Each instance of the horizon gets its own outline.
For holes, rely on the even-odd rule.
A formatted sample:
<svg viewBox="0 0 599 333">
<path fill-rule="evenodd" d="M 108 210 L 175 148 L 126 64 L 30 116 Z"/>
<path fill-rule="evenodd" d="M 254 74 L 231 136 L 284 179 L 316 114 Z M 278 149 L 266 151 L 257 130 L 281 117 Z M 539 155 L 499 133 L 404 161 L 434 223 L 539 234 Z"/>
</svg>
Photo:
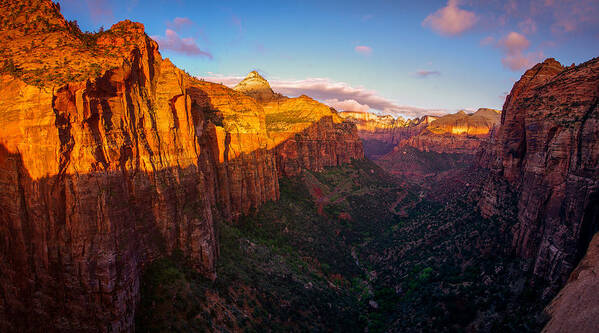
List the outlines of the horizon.
<svg viewBox="0 0 599 333">
<path fill-rule="evenodd" d="M 231 86 L 245 77 L 251 70 L 256 70 L 270 82 L 273 89 L 293 98 L 304 93 L 340 111 L 366 111 L 410 118 L 484 108 L 501 109 L 512 86 L 528 68 L 548 58 L 554 58 L 564 65 L 584 63 L 599 54 L 599 3 L 590 0 L 558 2 L 546 0 L 501 2 L 468 0 L 430 1 L 420 3 L 377 1 L 366 4 L 351 0 L 340 7 L 331 2 L 264 3 L 248 5 L 237 0 L 226 4 L 205 3 L 201 5 L 180 0 L 167 4 L 164 0 L 148 1 L 141 4 L 136 0 L 121 3 L 111 0 L 60 0 L 62 14 L 69 20 L 77 20 L 83 30 L 96 31 L 125 19 L 143 23 L 149 36 L 158 42 L 163 56 L 196 77 Z"/>
</svg>

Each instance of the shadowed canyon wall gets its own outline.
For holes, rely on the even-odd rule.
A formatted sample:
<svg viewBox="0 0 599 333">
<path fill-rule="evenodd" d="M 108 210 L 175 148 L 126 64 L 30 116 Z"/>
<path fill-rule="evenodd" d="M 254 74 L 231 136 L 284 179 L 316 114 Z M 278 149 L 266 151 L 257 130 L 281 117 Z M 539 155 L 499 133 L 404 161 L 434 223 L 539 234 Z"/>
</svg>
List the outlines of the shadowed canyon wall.
<svg viewBox="0 0 599 333">
<path fill-rule="evenodd" d="M 0 51 L 4 57 L 0 86 L 0 295 L 0 331 L 42 330 L 111 331 L 131 330 L 139 295 L 139 275 L 145 264 L 172 251 L 181 250 L 194 267 L 209 277 L 214 277 L 218 248 L 214 227 L 215 219 L 233 220 L 264 202 L 278 199 L 278 176 L 298 173 L 303 168 L 317 169 L 364 157 L 354 125 L 333 122 L 332 118 L 320 117 L 282 139 L 268 133 L 265 109 L 252 98 L 223 86 L 194 79 L 160 56 L 157 44 L 145 34 L 143 25 L 127 21 L 116 24 L 109 30 L 95 35 L 82 33 L 60 15 L 58 6 L 46 0 L 32 0 L 19 3 L 3 1 L 1 7 L 6 16 L 2 22 Z M 24 50 L 22 45 L 32 45 L 31 50 Z"/>
<path fill-rule="evenodd" d="M 530 268 L 537 281 L 550 284 L 548 290 L 554 291 L 562 285 L 585 252 L 591 238 L 599 227 L 598 213 L 599 169 L 599 59 L 594 59 L 578 66 L 564 67 L 553 59 L 547 59 L 526 72 L 514 86 L 504 105 L 500 128 L 478 153 L 479 164 L 490 170 L 490 176 L 484 185 L 479 206 L 484 216 L 502 215 L 501 205 L 508 200 L 508 193 L 515 192 L 518 208 L 518 220 L 513 230 L 513 249 L 519 255 L 530 260 Z"/>
</svg>

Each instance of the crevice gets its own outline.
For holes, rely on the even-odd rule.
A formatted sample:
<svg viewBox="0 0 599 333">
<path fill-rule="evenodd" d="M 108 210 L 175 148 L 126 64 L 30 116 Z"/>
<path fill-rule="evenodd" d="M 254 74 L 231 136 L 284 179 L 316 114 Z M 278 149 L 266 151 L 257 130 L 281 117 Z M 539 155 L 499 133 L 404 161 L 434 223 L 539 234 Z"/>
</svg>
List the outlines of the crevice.
<svg viewBox="0 0 599 333">
<path fill-rule="evenodd" d="M 599 98 L 596 97 L 591 107 L 586 111 L 581 120 L 581 124 L 577 136 L 577 150 L 576 169 L 579 171 L 582 163 L 582 156 L 583 136 L 586 123 L 595 109 L 599 108 Z"/>
<path fill-rule="evenodd" d="M 59 167 L 57 180 L 55 184 L 61 182 L 65 175 L 70 161 L 70 155 L 74 146 L 74 140 L 71 131 L 71 124 L 69 114 L 58 109 L 56 105 L 57 95 L 52 96 L 52 108 L 55 115 L 55 125 L 57 129 L 60 142 L 59 155 Z M 59 94 L 63 92 L 67 88 L 64 88 L 58 91 Z"/>
<path fill-rule="evenodd" d="M 575 265 L 583 258 L 592 239 L 595 233 L 599 231 L 599 191 L 593 191 L 590 195 L 585 209 L 583 215 L 578 239 L 576 259 L 574 263 Z"/>
</svg>

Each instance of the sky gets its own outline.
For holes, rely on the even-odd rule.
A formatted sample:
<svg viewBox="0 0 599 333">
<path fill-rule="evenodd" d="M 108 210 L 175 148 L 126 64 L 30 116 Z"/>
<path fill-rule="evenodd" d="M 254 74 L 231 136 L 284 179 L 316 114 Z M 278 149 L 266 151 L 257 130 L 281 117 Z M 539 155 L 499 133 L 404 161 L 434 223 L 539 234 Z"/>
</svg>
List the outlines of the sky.
<svg viewBox="0 0 599 333">
<path fill-rule="evenodd" d="M 147 34 L 159 43 L 161 54 L 192 75 L 211 81 L 233 86 L 251 71 L 256 70 L 270 82 L 273 90 L 291 97 L 305 94 L 341 110 L 369 111 L 411 118 L 429 114 L 442 114 L 462 109 L 475 110 L 480 107 L 501 108 L 507 94 L 526 69 L 550 56 L 565 65 L 578 64 L 599 56 L 599 0 L 517 0 L 372 1 L 262 1 L 122 0 L 60 0 L 63 15 L 69 20 L 77 20 L 83 31 L 96 31 L 101 27 L 108 28 L 116 22 L 126 19 L 143 23 Z"/>
</svg>

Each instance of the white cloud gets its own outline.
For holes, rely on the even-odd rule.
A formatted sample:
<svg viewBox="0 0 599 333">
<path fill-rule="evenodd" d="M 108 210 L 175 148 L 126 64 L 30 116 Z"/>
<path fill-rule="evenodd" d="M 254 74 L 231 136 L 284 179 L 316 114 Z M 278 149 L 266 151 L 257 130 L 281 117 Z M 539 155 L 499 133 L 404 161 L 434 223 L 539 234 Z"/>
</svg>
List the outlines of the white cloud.
<svg viewBox="0 0 599 333">
<path fill-rule="evenodd" d="M 524 35 L 516 32 L 511 32 L 499 41 L 498 45 L 503 51 L 505 53 L 502 59 L 502 64 L 513 71 L 517 71 L 529 68 L 543 59 L 543 54 L 541 51 L 537 52 L 532 52 L 524 53 L 530 47 L 530 43 Z"/>
<path fill-rule="evenodd" d="M 362 104 L 352 99 L 345 100 L 341 101 L 335 98 L 333 99 L 329 99 L 322 101 L 326 104 L 334 108 L 339 111 L 360 111 L 365 112 L 370 110 L 370 106 Z"/>
<path fill-rule="evenodd" d="M 383 113 L 411 118 L 426 115 L 435 115 L 446 114 L 448 110 L 438 109 L 430 109 L 401 105 L 393 101 L 381 96 L 375 91 L 367 89 L 361 86 L 355 87 L 343 82 L 339 82 L 326 78 L 309 78 L 302 80 L 268 80 L 273 90 L 284 95 L 292 97 L 299 96 L 303 94 L 323 102 L 329 101 L 330 105 L 334 107 L 332 103 L 343 103 L 344 106 L 354 106 L 363 108 L 367 106 L 371 109 L 377 110 Z M 224 84 L 230 87 L 234 86 L 245 77 L 239 76 L 211 75 L 203 77 L 205 80 Z"/>
<path fill-rule="evenodd" d="M 458 8 L 458 0 L 449 0 L 446 6 L 427 16 L 422 23 L 423 26 L 429 27 L 441 35 L 450 36 L 458 35 L 467 30 L 471 29 L 478 20 L 478 18 L 475 13 Z"/>
</svg>

